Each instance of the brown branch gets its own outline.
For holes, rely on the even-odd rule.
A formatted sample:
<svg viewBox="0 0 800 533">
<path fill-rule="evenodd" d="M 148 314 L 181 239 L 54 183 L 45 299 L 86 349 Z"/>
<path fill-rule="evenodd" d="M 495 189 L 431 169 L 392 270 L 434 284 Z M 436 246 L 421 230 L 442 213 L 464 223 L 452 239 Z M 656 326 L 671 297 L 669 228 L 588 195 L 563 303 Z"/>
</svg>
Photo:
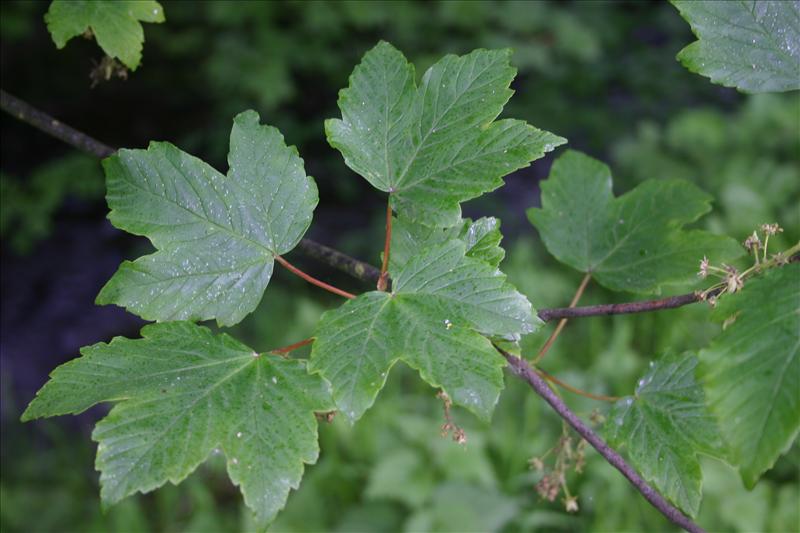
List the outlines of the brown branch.
<svg viewBox="0 0 800 533">
<path fill-rule="evenodd" d="M 4 91 L 0 90 L 0 108 L 20 120 L 27 123 L 48 134 L 59 139 L 68 144 L 101 159 L 113 154 L 116 150 L 76 130 Z"/>
<path fill-rule="evenodd" d="M 537 316 L 545 322 L 560 319 L 607 315 L 628 314 L 663 310 L 675 308 L 700 301 L 700 294 L 691 293 L 660 299 L 625 303 L 597 305 L 580 307 L 540 309 Z"/>
<path fill-rule="evenodd" d="M 672 505 L 643 479 L 639 475 L 617 452 L 606 443 L 572 411 L 565 404 L 550 388 L 547 384 L 526 361 L 496 347 L 509 363 L 509 367 L 513 373 L 528 383 L 534 391 L 546 401 L 556 412 L 563 419 L 588 442 L 592 445 L 603 458 L 623 474 L 628 480 L 647 500 L 653 506 L 672 522 L 687 531 L 694 533 L 702 533 L 704 530 Z"/>
<path fill-rule="evenodd" d="M 321 262 L 349 275 L 354 278 L 374 286 L 380 277 L 380 270 L 369 264 L 349 256 L 339 251 L 319 243 L 313 240 L 305 238 L 301 240 L 297 247 L 298 250 L 306 256 Z"/>
<path fill-rule="evenodd" d="M 90 155 L 102 159 L 115 153 L 116 149 L 101 142 L 61 122 L 23 101 L 0 89 L 0 108 L 16 118 Z M 310 239 L 305 238 L 300 241 L 297 248 L 303 254 L 324 263 L 357 279 L 374 284 L 378 281 L 380 274 L 378 269 L 369 264 L 351 257 Z"/>
</svg>

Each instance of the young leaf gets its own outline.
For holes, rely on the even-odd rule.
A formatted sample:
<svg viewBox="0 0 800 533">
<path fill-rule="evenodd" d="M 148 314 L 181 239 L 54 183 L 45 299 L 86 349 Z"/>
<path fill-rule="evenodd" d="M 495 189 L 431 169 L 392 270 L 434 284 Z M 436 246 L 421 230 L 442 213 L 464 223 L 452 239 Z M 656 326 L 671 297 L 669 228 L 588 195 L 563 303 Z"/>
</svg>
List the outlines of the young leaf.
<svg viewBox="0 0 800 533">
<path fill-rule="evenodd" d="M 788 449 L 800 430 L 800 296 L 800 264 L 791 264 L 771 271 L 746 283 L 742 291 L 722 297 L 712 317 L 721 322 L 735 317 L 735 321 L 724 329 L 708 348 L 700 352 L 701 372 L 711 409 L 717 417 L 722 433 L 732 450 L 734 463 L 738 465 L 745 485 L 753 487 L 761 474 L 773 466 L 779 455 Z"/>
<path fill-rule="evenodd" d="M 162 6 L 156 0 L 53 0 L 44 18 L 53 40 L 59 49 L 63 48 L 69 40 L 76 36 L 83 34 L 88 30 L 94 34 L 98 44 L 109 57 L 118 59 L 131 70 L 135 70 L 140 63 L 144 34 L 140 21 L 155 23 L 165 22 Z"/>
<path fill-rule="evenodd" d="M 800 1 L 773 1 L 757 0 L 727 1 L 671 0 L 681 15 L 690 25 L 698 40 L 685 47 L 676 58 L 691 71 L 710 78 L 712 82 L 751 93 L 788 91 L 800 89 Z"/>
<path fill-rule="evenodd" d="M 329 143 L 343 154 L 346 164 L 380 190 L 389 193 L 395 210 L 416 221 L 435 226 L 449 226 L 457 223 L 460 216 L 460 202 L 473 198 L 502 185 L 502 177 L 541 157 L 566 140 L 517 120 L 495 120 L 512 94 L 509 86 L 516 72 L 509 64 L 510 50 L 477 50 L 465 56 L 447 55 L 428 70 L 417 88 L 413 66 L 389 43 L 381 42 L 366 54 L 351 76 L 349 87 L 340 92 L 339 105 L 343 118 L 326 120 L 325 127 Z"/>
<path fill-rule="evenodd" d="M 527 299 L 512 288 L 497 269 L 479 260 L 465 256 L 466 246 L 461 240 L 452 240 L 444 244 L 421 251 L 398 271 L 392 271 L 393 293 L 369 292 L 349 301 L 339 308 L 325 313 L 318 324 L 309 367 L 331 382 L 338 407 L 352 421 L 358 419 L 371 405 L 385 382 L 387 374 L 397 360 L 402 360 L 420 372 L 422 378 L 433 386 L 444 389 L 452 400 L 485 419 L 489 418 L 503 385 L 502 370 L 505 362 L 483 335 L 513 336 L 533 331 L 538 325 Z"/>
<path fill-rule="evenodd" d="M 287 147 L 277 129 L 259 124 L 259 115 L 252 110 L 236 116 L 231 134 L 228 177 L 224 176 L 202 161 L 183 152 L 169 143 L 152 143 L 147 150 L 121 150 L 103 162 L 107 177 L 109 218 L 115 226 L 128 232 L 149 237 L 158 252 L 123 264 L 97 297 L 98 304 L 118 304 L 146 319 L 159 321 L 216 319 L 220 325 L 234 325 L 256 307 L 271 277 L 275 256 L 288 252 L 297 244 L 309 226 L 319 196 L 313 179 L 305 175 L 302 161 L 294 147 Z"/>
<path fill-rule="evenodd" d="M 614 406 L 609 414 L 605 429 L 611 446 L 626 447 L 632 464 L 666 497 L 692 517 L 697 514 L 702 496 L 702 474 L 697 454 L 702 453 L 719 456 L 724 449 L 715 421 L 706 406 L 702 388 L 695 378 L 697 357 L 685 354 L 679 356 L 671 355 L 651 364 L 650 370 L 639 382 L 634 396 L 621 399 Z"/>
<path fill-rule="evenodd" d="M 465 243 L 467 256 L 478 259 L 491 265 L 497 267 L 504 257 L 505 252 L 500 245 L 502 238 L 499 219 L 492 217 L 484 217 L 475 221 L 468 219 L 462 219 L 460 223 L 446 228 L 440 228 L 428 226 L 412 222 L 404 217 L 395 217 L 392 226 L 392 238 L 390 260 L 390 268 L 394 271 L 399 271 L 410 259 L 418 254 L 420 250 L 445 243 L 452 239 L 459 239 Z"/>
<path fill-rule="evenodd" d="M 214 335 L 206 328 L 185 322 L 146 325 L 139 340 L 116 337 L 110 344 L 98 344 L 82 349 L 82 357 L 57 368 L 21 417 L 25 420 L 81 412 L 100 402 L 117 402 L 109 414 L 96 426 L 92 438 L 99 443 L 96 464 L 101 473 L 101 498 L 111 504 L 137 491 L 146 493 L 169 481 L 176 484 L 183 480 L 217 448 L 226 455 L 229 478 L 240 487 L 246 502 L 262 523 L 270 520 L 285 503 L 290 488 L 298 488 L 305 464 L 315 462 L 318 455 L 316 412 L 332 409 L 328 385 L 308 373 L 303 362 L 257 353 L 227 335 Z"/>
<path fill-rule="evenodd" d="M 698 230 L 681 230 L 682 226 L 694 221 L 710 210 L 711 197 L 689 182 L 682 180 L 646 181 L 621 197 L 614 198 L 610 170 L 606 165 L 579 152 L 567 151 L 554 163 L 548 180 L 541 183 L 542 207 L 528 210 L 529 221 L 538 229 L 549 252 L 562 262 L 582 272 L 591 273 L 595 280 L 610 289 L 644 293 L 659 291 L 663 284 L 688 282 L 694 279 L 699 261 L 706 255 L 715 262 L 729 261 L 743 254 L 743 248 L 733 239 Z"/>
</svg>

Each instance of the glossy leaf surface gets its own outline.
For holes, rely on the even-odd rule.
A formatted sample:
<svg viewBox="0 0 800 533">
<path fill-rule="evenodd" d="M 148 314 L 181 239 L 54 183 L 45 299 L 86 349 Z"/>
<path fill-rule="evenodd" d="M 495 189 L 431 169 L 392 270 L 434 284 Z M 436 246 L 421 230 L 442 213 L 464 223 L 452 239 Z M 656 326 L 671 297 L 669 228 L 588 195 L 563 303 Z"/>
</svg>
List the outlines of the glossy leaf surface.
<svg viewBox="0 0 800 533">
<path fill-rule="evenodd" d="M 753 93 L 796 90 L 800 88 L 800 3 L 795 0 L 739 0 L 735 1 L 673 0 L 675 6 L 690 25 L 698 40 L 690 44 L 678 54 L 678 60 L 689 70 L 709 78 L 715 83 Z"/>
<path fill-rule="evenodd" d="M 240 321 L 257 306 L 272 275 L 274 256 L 288 252 L 299 242 L 309 225 L 318 199 L 317 188 L 312 178 L 306 176 L 302 161 L 294 147 L 287 147 L 281 134 L 275 128 L 260 125 L 257 112 L 249 111 L 236 116 L 231 134 L 228 175 L 224 176 L 202 161 L 167 143 L 152 143 L 147 150 L 122 150 L 104 161 L 108 190 L 109 218 L 116 227 L 134 234 L 147 236 L 159 251 L 131 262 L 126 261 L 98 295 L 97 303 L 121 305 L 145 319 L 159 321 L 216 319 L 220 325 L 231 325 Z"/>
<path fill-rule="evenodd" d="M 613 197 L 611 172 L 606 165 L 579 152 L 567 150 L 553 165 L 549 178 L 542 183 L 542 207 L 529 209 L 528 215 L 531 222 L 539 231 L 549 252 L 562 262 L 582 272 L 591 273 L 595 280 L 610 289 L 644 293 L 657 292 L 665 284 L 690 282 L 695 276 L 700 261 L 705 255 L 714 262 L 726 262 L 743 254 L 743 248 L 733 239 L 699 230 L 683 230 L 682 226 L 696 220 L 710 210 L 711 197 L 689 182 L 682 180 L 648 180 L 631 191 L 617 198 Z"/>
<path fill-rule="evenodd" d="M 606 431 L 612 446 L 625 448 L 632 463 L 660 492 L 688 514 L 696 516 L 702 496 L 702 474 L 697 454 L 721 455 L 723 446 L 714 418 L 706 406 L 702 388 L 695 376 L 698 361 L 694 355 L 684 354 L 667 356 L 651 364 L 650 370 L 639 382 L 634 396 L 620 399 L 609 413 Z"/>
<path fill-rule="evenodd" d="M 401 217 L 394 220 L 393 224 L 390 263 L 392 270 L 398 271 L 412 258 L 422 250 L 434 246 L 443 244 L 453 239 L 458 239 L 465 243 L 466 255 L 482 261 L 497 268 L 506 253 L 500 245 L 502 238 L 500 230 L 500 221 L 493 217 L 484 217 L 475 221 L 464 219 L 458 224 L 445 228 L 432 227 L 415 223 Z"/>
<path fill-rule="evenodd" d="M 745 484 L 751 488 L 763 472 L 772 467 L 779 456 L 788 449 L 800 430 L 800 305 L 800 264 L 791 264 L 768 272 L 762 277 L 749 280 L 741 291 L 721 298 L 712 318 L 721 322 L 736 317 L 700 355 L 702 376 L 711 409 L 717 417 L 722 433 L 732 450 L 734 464 L 738 465 Z"/>
<path fill-rule="evenodd" d="M 414 220 L 432 226 L 448 226 L 456 224 L 460 217 L 460 202 L 473 198 L 502 185 L 502 177 L 529 164 L 566 140 L 514 119 L 495 120 L 512 94 L 509 87 L 516 70 L 509 65 L 510 50 L 477 50 L 465 56 L 447 55 L 428 70 L 417 87 L 413 67 L 399 51 L 386 42 L 381 42 L 366 54 L 351 76 L 349 87 L 340 92 L 339 103 L 343 118 L 326 120 L 326 132 L 330 144 L 342 152 L 347 165 L 381 191 L 389 192 L 394 210 Z"/>
<path fill-rule="evenodd" d="M 116 406 L 95 428 L 92 438 L 99 443 L 96 466 L 101 473 L 101 497 L 111 504 L 135 492 L 148 492 L 169 481 L 176 484 L 183 480 L 213 453 L 225 453 L 229 478 L 240 487 L 246 502 L 262 523 L 271 519 L 284 504 L 290 489 L 298 487 L 306 463 L 315 463 L 318 453 L 316 412 L 332 409 L 327 383 L 307 373 L 304 362 L 257 353 L 227 335 L 214 335 L 208 329 L 185 321 L 145 326 L 142 339 L 134 340 L 118 337 L 108 344 L 98 344 L 82 349 L 82 357 L 59 367 L 23 414 L 23 420 L 81 412 L 100 402 L 114 402 Z"/>
<path fill-rule="evenodd" d="M 98 44 L 109 57 L 118 59 L 128 68 L 135 70 L 140 63 L 144 36 L 141 22 L 161 23 L 165 20 L 162 6 L 156 0 L 54 0 L 45 16 L 45 21 L 55 44 L 61 50 L 70 39 L 91 30 Z"/>
<path fill-rule="evenodd" d="M 514 290 L 496 268 L 477 259 L 466 257 L 466 245 L 457 239 L 423 250 L 397 271 L 390 271 L 393 281 L 393 293 L 369 292 L 349 301 L 339 308 L 324 314 L 316 330 L 310 367 L 331 383 L 338 408 L 352 421 L 358 419 L 372 404 L 385 381 L 390 369 L 398 359 L 418 370 L 426 382 L 447 392 L 454 402 L 466 407 L 482 418 L 490 416 L 503 385 L 502 368 L 505 362 L 483 335 L 513 336 L 532 331 L 538 323 L 526 298 Z"/>
</svg>

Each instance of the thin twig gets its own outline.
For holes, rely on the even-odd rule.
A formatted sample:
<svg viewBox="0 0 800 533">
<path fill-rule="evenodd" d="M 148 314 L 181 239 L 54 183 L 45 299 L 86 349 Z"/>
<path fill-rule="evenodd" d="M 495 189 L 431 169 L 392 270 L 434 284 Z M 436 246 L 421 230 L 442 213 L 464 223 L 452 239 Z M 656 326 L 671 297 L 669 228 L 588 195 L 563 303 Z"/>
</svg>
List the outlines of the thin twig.
<svg viewBox="0 0 800 533">
<path fill-rule="evenodd" d="M 304 238 L 299 243 L 297 249 L 306 256 L 332 267 L 354 278 L 362 281 L 374 286 L 380 277 L 380 270 L 369 264 L 349 256 L 341 252 L 310 239 Z"/>
<path fill-rule="evenodd" d="M 27 123 L 52 136 L 57 138 L 70 145 L 101 159 L 113 154 L 116 150 L 111 147 L 92 138 L 76 130 L 4 91 L 0 90 L 0 105 L 3 110 L 20 120 Z"/>
<path fill-rule="evenodd" d="M 332 293 L 351 299 L 357 298 L 354 294 L 345 291 L 324 282 L 313 277 L 299 269 L 290 263 L 280 255 L 275 255 L 275 260 L 291 272 L 308 282 Z"/>
<path fill-rule="evenodd" d="M 608 315 L 626 314 L 657 311 L 675 308 L 701 301 L 699 293 L 689 293 L 655 300 L 587 306 L 581 307 L 540 309 L 537 315 L 544 321 L 550 321 L 558 319 Z"/>
<path fill-rule="evenodd" d="M 534 369 L 540 376 L 572 393 L 592 399 L 607 402 L 615 402 L 620 399 L 620 397 L 595 394 L 582 390 L 570 385 L 540 369 L 536 368 Z"/>
<path fill-rule="evenodd" d="M 384 292 L 387 288 L 388 276 L 388 266 L 389 262 L 392 233 L 392 214 L 391 201 L 387 200 L 385 232 L 385 240 L 383 258 L 379 279 L 377 283 L 377 289 Z"/>
<path fill-rule="evenodd" d="M 0 90 L 0 108 L 16 118 L 88 154 L 101 159 L 110 156 L 117 150 L 61 122 L 23 101 L 4 91 Z M 307 256 L 322 262 L 355 278 L 375 285 L 380 276 L 379 270 L 371 265 L 351 257 L 308 238 L 304 238 L 299 243 L 297 249 Z"/>
<path fill-rule="evenodd" d="M 616 451 L 607 444 L 573 412 L 565 404 L 549 387 L 542 377 L 524 360 L 496 347 L 509 363 L 509 367 L 513 373 L 527 382 L 537 394 L 543 398 L 556 412 L 563 419 L 577 432 L 598 451 L 603 458 L 622 473 L 628 480 L 647 500 L 669 520 L 680 527 L 692 533 L 703 533 L 703 529 L 673 506 L 643 479 L 639 475 Z"/>
<path fill-rule="evenodd" d="M 533 361 L 534 366 L 541 361 L 541 360 L 546 354 L 567 323 L 568 319 L 566 318 L 562 318 L 553 332 L 547 340 Z M 591 278 L 591 274 L 587 273 L 582 280 L 568 308 L 574 308 L 582 295 Z"/>
</svg>

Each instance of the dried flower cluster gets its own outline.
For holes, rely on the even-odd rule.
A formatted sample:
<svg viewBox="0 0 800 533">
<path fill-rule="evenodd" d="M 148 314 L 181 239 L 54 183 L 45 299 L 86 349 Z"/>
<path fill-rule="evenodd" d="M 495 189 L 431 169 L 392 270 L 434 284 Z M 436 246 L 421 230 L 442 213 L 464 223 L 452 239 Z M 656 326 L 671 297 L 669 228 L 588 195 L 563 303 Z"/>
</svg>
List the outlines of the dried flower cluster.
<svg viewBox="0 0 800 533">
<path fill-rule="evenodd" d="M 743 288 L 747 277 L 765 268 L 786 264 L 789 260 L 784 254 L 779 252 L 774 254 L 768 260 L 768 248 L 770 236 L 783 232 L 782 228 L 776 223 L 771 224 L 762 224 L 759 228 L 763 235 L 763 243 L 757 229 L 743 242 L 745 248 L 754 258 L 754 265 L 741 273 L 733 266 L 724 264 L 717 266 L 711 265 L 708 258 L 704 256 L 700 263 L 698 275 L 701 279 L 706 279 L 709 275 L 720 279 L 715 285 L 697 294 L 702 301 L 707 301 L 712 307 L 716 305 L 719 297 L 726 293 L 735 293 Z"/>
<path fill-rule="evenodd" d="M 451 415 L 452 401 L 444 391 L 439 391 L 436 396 L 443 401 L 443 405 L 445 422 L 441 427 L 441 436 L 446 437 L 452 434 L 453 440 L 459 444 L 466 444 L 467 438 L 465 431 L 454 422 Z"/>
<path fill-rule="evenodd" d="M 566 480 L 566 475 L 569 470 L 573 470 L 577 473 L 582 473 L 585 465 L 585 452 L 588 444 L 584 439 L 580 439 L 576 445 L 574 445 L 573 437 L 568 434 L 565 426 L 561 436 L 555 446 L 549 450 L 541 457 L 534 457 L 529 460 L 529 467 L 539 473 L 543 474 L 535 488 L 540 497 L 549 501 L 554 501 L 563 490 L 564 496 L 562 500 L 567 512 L 577 512 L 579 509 L 577 497 L 570 493 Z M 545 461 L 549 454 L 554 454 L 553 466 L 549 468 Z"/>
</svg>

